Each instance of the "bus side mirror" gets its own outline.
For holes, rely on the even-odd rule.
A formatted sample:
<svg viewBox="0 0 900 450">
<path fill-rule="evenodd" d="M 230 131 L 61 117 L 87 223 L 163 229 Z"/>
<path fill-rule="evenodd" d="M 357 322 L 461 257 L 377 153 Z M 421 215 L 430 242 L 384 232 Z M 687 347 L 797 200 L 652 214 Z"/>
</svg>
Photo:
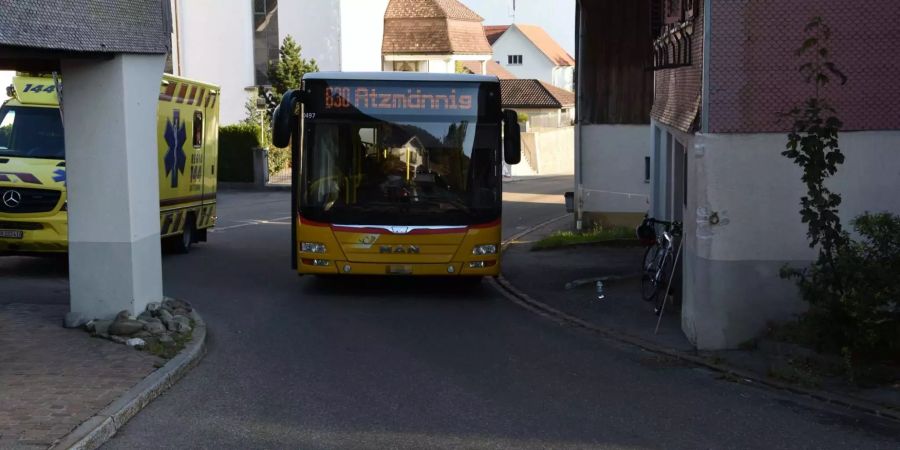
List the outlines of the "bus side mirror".
<svg viewBox="0 0 900 450">
<path fill-rule="evenodd" d="M 521 159 L 521 130 L 519 125 L 517 112 L 513 110 L 503 110 L 504 120 L 504 159 L 506 163 L 511 165 L 518 164 Z"/>
<path fill-rule="evenodd" d="M 292 128 L 297 123 L 293 120 L 295 104 L 299 97 L 299 91 L 295 90 L 289 90 L 283 96 L 280 104 L 275 109 L 272 115 L 272 142 L 275 147 L 282 148 L 287 147 L 290 143 Z"/>
</svg>

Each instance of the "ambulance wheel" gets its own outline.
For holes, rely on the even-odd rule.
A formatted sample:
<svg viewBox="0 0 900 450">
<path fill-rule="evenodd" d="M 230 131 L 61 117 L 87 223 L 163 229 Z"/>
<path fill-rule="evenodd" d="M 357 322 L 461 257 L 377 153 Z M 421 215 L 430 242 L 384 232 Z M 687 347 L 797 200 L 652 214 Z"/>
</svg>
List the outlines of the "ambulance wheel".
<svg viewBox="0 0 900 450">
<path fill-rule="evenodd" d="M 189 253 L 195 238 L 196 229 L 193 215 L 188 215 L 185 222 L 183 233 L 174 240 L 175 252 L 181 254 L 185 254 Z"/>
</svg>

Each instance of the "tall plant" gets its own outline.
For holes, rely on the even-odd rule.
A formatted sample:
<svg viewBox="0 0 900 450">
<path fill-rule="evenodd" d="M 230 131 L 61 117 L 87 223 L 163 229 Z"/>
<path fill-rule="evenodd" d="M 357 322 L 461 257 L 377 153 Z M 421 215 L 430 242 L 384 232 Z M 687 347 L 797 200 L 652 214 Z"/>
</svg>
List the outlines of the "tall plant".
<svg viewBox="0 0 900 450">
<path fill-rule="evenodd" d="M 288 89 L 295 89 L 299 87 L 303 75 L 309 72 L 315 72 L 319 71 L 317 63 L 314 58 L 308 60 L 301 57 L 302 47 L 289 35 L 285 37 L 279 50 L 279 60 L 268 67 L 268 77 L 279 99 Z"/>
<path fill-rule="evenodd" d="M 801 198 L 801 220 L 808 225 L 809 247 L 820 247 L 820 257 L 833 267 L 836 250 L 847 243 L 847 236 L 842 227 L 838 211 L 842 199 L 840 195 L 831 191 L 825 184 L 826 180 L 835 174 L 845 159 L 839 144 L 839 131 L 843 124 L 832 107 L 824 96 L 824 88 L 836 79 L 843 85 L 848 79 L 831 60 L 827 44 L 831 37 L 830 28 L 817 16 L 805 28 L 807 36 L 796 54 L 805 60 L 799 67 L 799 71 L 811 88 L 811 96 L 790 110 L 787 114 L 793 121 L 786 148 L 782 153 L 803 169 L 802 179 L 807 189 L 807 194 Z"/>
</svg>

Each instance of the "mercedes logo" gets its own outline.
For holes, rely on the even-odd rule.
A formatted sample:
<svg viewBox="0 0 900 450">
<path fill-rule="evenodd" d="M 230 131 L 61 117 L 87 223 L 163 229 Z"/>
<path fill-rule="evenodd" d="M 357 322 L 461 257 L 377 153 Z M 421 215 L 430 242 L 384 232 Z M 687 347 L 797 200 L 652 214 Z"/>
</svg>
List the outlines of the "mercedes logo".
<svg viewBox="0 0 900 450">
<path fill-rule="evenodd" d="M 2 198 L 3 204 L 10 208 L 16 208 L 21 205 L 22 199 L 22 195 L 19 191 L 13 190 L 9 190 L 3 193 Z"/>
</svg>

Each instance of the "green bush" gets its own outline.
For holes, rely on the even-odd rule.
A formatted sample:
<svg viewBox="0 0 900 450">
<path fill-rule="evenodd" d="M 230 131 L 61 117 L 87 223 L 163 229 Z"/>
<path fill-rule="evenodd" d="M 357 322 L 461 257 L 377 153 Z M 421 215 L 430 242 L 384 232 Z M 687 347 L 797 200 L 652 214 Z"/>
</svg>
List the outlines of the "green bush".
<svg viewBox="0 0 900 450">
<path fill-rule="evenodd" d="M 291 153 L 290 148 L 279 148 L 272 146 L 268 150 L 268 170 L 270 175 L 274 175 L 278 173 L 282 170 L 290 167 L 291 157 Z"/>
<path fill-rule="evenodd" d="M 852 224 L 861 238 L 855 240 L 847 238 L 847 243 L 837 248 L 832 262 L 821 257 L 806 269 L 784 269 L 785 274 L 797 280 L 802 296 L 810 305 L 809 309 L 801 318 L 801 328 L 805 330 L 807 343 L 821 351 L 843 355 L 852 374 L 854 367 L 869 362 L 900 361 L 900 267 L 900 217 L 887 213 L 867 214 L 856 217 Z"/>
<path fill-rule="evenodd" d="M 259 138 L 260 134 L 259 126 L 251 124 L 221 126 L 219 133 L 219 165 L 218 180 L 224 182 L 253 182 L 253 149 L 260 146 Z"/>
</svg>

